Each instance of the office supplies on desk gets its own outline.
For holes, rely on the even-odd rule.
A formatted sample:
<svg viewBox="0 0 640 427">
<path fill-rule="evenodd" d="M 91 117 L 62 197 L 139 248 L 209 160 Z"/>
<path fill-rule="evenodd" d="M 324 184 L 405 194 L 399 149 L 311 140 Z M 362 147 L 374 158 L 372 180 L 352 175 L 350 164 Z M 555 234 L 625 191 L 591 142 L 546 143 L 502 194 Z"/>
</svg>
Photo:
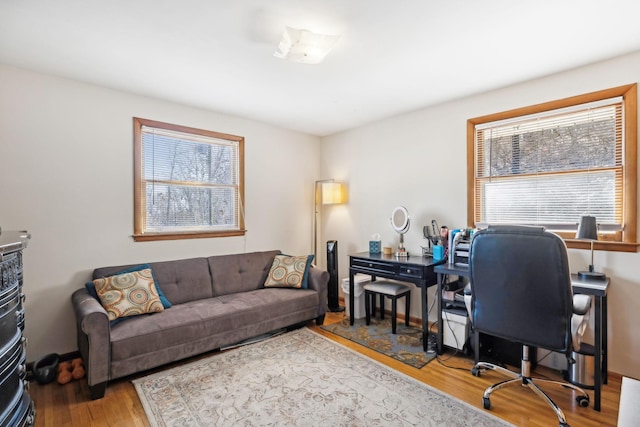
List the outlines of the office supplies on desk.
<svg viewBox="0 0 640 427">
<path fill-rule="evenodd" d="M 466 266 L 468 265 L 470 242 L 474 231 L 470 229 L 456 229 L 449 232 L 449 241 L 448 264 Z"/>
<path fill-rule="evenodd" d="M 440 261 L 444 259 L 445 250 L 444 246 L 438 244 L 432 248 L 432 254 L 434 261 Z"/>
<path fill-rule="evenodd" d="M 441 260 L 445 258 L 446 254 L 446 250 L 448 243 L 448 228 L 445 226 L 439 227 L 437 220 L 433 219 L 430 225 L 423 226 L 423 237 L 427 240 L 428 246 L 422 246 L 424 256 L 429 256 L 433 255 L 436 260 Z M 443 249 L 436 249 L 439 245 Z"/>
</svg>

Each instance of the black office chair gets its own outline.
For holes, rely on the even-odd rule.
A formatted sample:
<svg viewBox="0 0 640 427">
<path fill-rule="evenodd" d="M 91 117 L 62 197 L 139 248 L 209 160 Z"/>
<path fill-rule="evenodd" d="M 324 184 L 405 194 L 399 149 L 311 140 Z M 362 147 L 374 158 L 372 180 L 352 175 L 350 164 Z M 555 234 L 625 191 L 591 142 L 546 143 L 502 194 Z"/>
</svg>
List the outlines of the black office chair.
<svg viewBox="0 0 640 427">
<path fill-rule="evenodd" d="M 483 370 L 495 370 L 511 377 L 486 389 L 483 396 L 484 409 L 491 409 L 490 393 L 510 384 L 519 384 L 529 387 L 552 407 L 558 418 L 560 427 L 568 426 L 563 412 L 535 382 L 554 383 L 578 392 L 576 399 L 579 405 L 585 407 L 589 405 L 589 396 L 584 390 L 572 384 L 564 382 L 531 378 L 531 362 L 529 358 L 529 347 L 539 347 L 565 354 L 569 363 L 576 363 L 570 358 L 573 347 L 571 328 L 573 305 L 571 282 L 566 247 L 562 239 L 556 235 L 538 227 L 512 226 L 491 226 L 487 229 L 477 232 L 473 238 L 470 250 L 470 271 L 473 335 L 476 364 L 471 372 L 478 377 Z M 479 336 L 480 332 L 522 344 L 521 373 L 516 373 L 491 363 L 479 362 Z"/>
</svg>

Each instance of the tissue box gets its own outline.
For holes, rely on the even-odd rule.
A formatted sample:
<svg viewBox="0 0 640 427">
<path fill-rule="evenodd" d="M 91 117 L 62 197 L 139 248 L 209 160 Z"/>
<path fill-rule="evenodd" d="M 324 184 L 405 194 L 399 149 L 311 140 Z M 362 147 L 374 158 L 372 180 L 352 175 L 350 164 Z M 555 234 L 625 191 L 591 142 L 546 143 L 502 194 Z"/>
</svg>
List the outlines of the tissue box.
<svg viewBox="0 0 640 427">
<path fill-rule="evenodd" d="M 379 240 L 375 240 L 377 241 L 371 240 L 373 241 L 369 241 L 369 253 L 373 254 L 377 254 L 381 253 L 381 241 Z"/>
</svg>

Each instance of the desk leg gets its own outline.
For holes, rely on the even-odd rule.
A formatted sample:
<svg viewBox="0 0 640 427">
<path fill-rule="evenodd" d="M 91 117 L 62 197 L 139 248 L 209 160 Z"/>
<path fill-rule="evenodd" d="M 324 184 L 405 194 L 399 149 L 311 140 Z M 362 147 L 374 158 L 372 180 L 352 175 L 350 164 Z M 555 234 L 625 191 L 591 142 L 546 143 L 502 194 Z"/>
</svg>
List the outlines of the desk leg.
<svg viewBox="0 0 640 427">
<path fill-rule="evenodd" d="M 600 412 L 601 402 L 602 369 L 602 343 L 603 343 L 602 339 L 603 335 L 602 330 L 603 323 L 602 318 L 602 303 L 601 298 L 597 297 L 595 299 L 595 334 L 594 357 L 594 409 Z"/>
<path fill-rule="evenodd" d="M 426 282 L 421 282 L 420 285 L 422 295 L 421 296 L 421 306 L 422 312 L 421 316 L 422 320 L 422 332 L 423 350 L 426 352 L 428 349 L 428 335 L 429 337 L 428 328 L 428 300 L 427 287 Z"/>
<path fill-rule="evenodd" d="M 350 269 L 349 278 L 349 300 L 350 326 L 354 326 L 354 274 Z"/>
<path fill-rule="evenodd" d="M 437 325 L 438 329 L 437 334 L 437 345 L 436 350 L 437 354 L 443 354 L 443 333 L 442 310 L 442 286 L 444 279 L 445 275 L 438 272 L 437 277 L 437 289 L 436 293 L 437 305 Z"/>
</svg>

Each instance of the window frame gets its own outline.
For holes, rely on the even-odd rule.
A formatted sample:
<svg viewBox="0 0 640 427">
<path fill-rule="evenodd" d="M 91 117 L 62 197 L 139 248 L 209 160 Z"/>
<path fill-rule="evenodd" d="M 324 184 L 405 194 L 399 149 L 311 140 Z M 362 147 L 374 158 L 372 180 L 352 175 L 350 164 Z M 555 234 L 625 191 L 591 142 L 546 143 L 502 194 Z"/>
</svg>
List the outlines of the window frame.
<svg viewBox="0 0 640 427">
<path fill-rule="evenodd" d="M 133 241 L 148 241 L 227 237 L 238 236 L 244 236 L 246 232 L 244 219 L 245 213 L 244 186 L 245 182 L 244 171 L 244 137 L 223 133 L 194 128 L 151 120 L 134 117 L 134 226 Z M 238 224 L 238 229 L 231 229 L 215 231 L 194 230 L 176 231 L 146 231 L 146 199 L 145 194 L 142 190 L 144 186 L 143 165 L 144 160 L 143 155 L 142 126 L 151 127 L 225 140 L 236 142 L 238 146 L 238 197 L 239 201 Z"/>
<path fill-rule="evenodd" d="M 625 137 L 623 150 L 624 162 L 623 187 L 623 220 L 624 228 L 622 232 L 621 241 L 606 241 L 600 240 L 594 243 L 595 249 L 628 252 L 636 252 L 638 248 L 637 235 L 637 147 L 638 140 L 637 127 L 638 116 L 637 102 L 637 83 L 626 85 L 529 106 L 473 118 L 467 120 L 467 221 L 470 226 L 475 226 L 476 179 L 475 174 L 476 163 L 475 140 L 476 126 L 486 123 L 515 118 L 578 105 L 621 96 L 624 104 L 623 108 Z M 569 248 L 590 249 L 590 242 L 573 238 L 574 233 L 561 232 L 557 233 L 562 237 Z"/>
</svg>

